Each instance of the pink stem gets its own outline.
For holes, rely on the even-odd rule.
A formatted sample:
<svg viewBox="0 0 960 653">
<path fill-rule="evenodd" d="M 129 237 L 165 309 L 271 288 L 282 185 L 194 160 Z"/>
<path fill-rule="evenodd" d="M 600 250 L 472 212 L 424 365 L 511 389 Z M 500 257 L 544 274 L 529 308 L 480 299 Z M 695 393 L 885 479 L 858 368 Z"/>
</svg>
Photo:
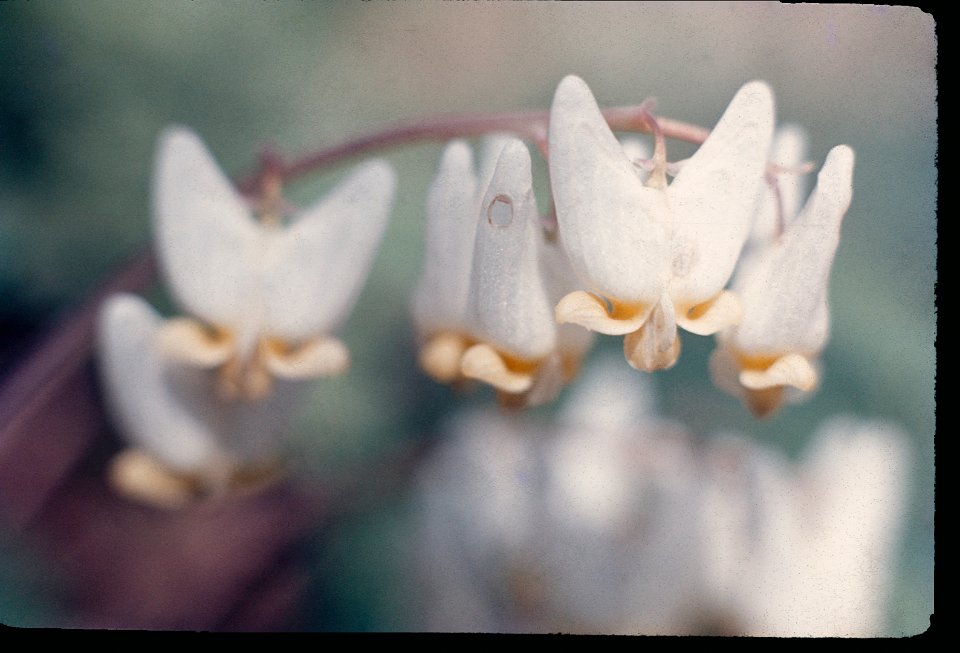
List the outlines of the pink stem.
<svg viewBox="0 0 960 653">
<path fill-rule="evenodd" d="M 285 163 L 273 150 L 263 159 L 258 171 L 242 179 L 237 185 L 244 194 L 256 194 L 259 190 L 266 174 L 279 174 L 286 182 L 323 167 L 376 151 L 414 142 L 427 140 L 442 141 L 454 138 L 475 137 L 498 132 L 510 132 L 539 144 L 548 127 L 549 111 L 492 114 L 464 114 L 404 122 L 377 132 L 309 153 Z M 613 131 L 652 132 L 644 103 L 638 106 L 614 107 L 602 112 Z M 701 144 L 709 134 L 709 130 L 695 125 L 659 117 L 657 122 L 665 137 Z"/>
</svg>

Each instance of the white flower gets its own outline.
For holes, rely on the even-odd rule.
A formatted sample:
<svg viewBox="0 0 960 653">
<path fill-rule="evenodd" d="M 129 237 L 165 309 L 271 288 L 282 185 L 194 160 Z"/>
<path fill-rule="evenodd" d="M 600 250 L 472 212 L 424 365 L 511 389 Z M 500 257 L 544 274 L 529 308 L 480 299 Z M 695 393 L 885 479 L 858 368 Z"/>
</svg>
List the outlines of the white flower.
<svg viewBox="0 0 960 653">
<path fill-rule="evenodd" d="M 197 319 L 175 319 L 163 327 L 162 344 L 168 353 L 195 366 L 220 370 L 221 390 L 227 395 L 257 399 L 269 393 L 273 378 L 297 379 L 340 373 L 349 366 L 349 354 L 344 344 L 330 335 L 345 321 L 359 293 L 386 226 L 395 185 L 395 173 L 382 159 L 363 163 L 325 199 L 294 216 L 288 225 L 281 224 L 273 206 L 257 220 L 195 134 L 182 128 L 172 128 L 160 137 L 153 194 L 154 234 L 165 279 L 177 302 Z"/>
<path fill-rule="evenodd" d="M 424 538 L 416 543 L 424 578 L 424 591 L 419 593 L 427 628 L 440 630 L 552 632 L 649 633 L 681 631 L 699 589 L 699 568 L 689 556 L 698 553 L 694 510 L 698 487 L 693 465 L 684 465 L 690 455 L 688 438 L 648 413 L 652 402 L 646 380 L 631 374 L 624 378 L 609 360 L 590 364 L 584 381 L 577 385 L 560 421 L 537 422 L 497 411 L 462 413 L 447 427 L 443 444 L 421 469 L 417 514 Z"/>
<path fill-rule="evenodd" d="M 224 401 L 217 392 L 216 372 L 187 366 L 170 359 L 159 342 L 164 322 L 144 300 L 132 295 L 112 296 L 101 309 L 98 337 L 100 368 L 107 406 L 120 432 L 134 447 L 120 454 L 111 465 L 111 481 L 123 493 L 154 504 L 177 507 L 204 493 L 222 491 L 239 484 L 247 484 L 275 471 L 286 418 L 298 400 L 292 383 L 281 383 L 269 397 L 259 402 Z"/>
<path fill-rule="evenodd" d="M 427 630 L 454 631 L 505 631 L 526 629 L 505 608 L 514 589 L 510 569 L 520 561 L 538 534 L 536 491 L 539 481 L 533 441 L 516 414 L 488 410 L 460 412 L 443 428 L 445 436 L 439 446 L 419 469 L 414 513 L 419 530 L 414 552 L 418 567 L 423 573 L 420 586 L 412 598 L 418 605 L 422 621 L 417 625 Z"/>
<path fill-rule="evenodd" d="M 460 361 L 464 352 L 475 343 L 467 317 L 467 305 L 480 201 L 505 141 L 502 137 L 485 140 L 481 160 L 481 174 L 475 172 L 471 147 L 464 141 L 451 141 L 444 150 L 439 168 L 430 188 L 427 202 L 426 241 L 422 272 L 412 298 L 411 311 L 414 324 L 422 342 L 419 360 L 421 367 L 437 381 L 448 383 L 461 378 Z"/>
<path fill-rule="evenodd" d="M 910 470 L 906 435 L 885 422 L 835 418 L 824 423 L 800 464 L 739 435 L 697 439 L 648 412 L 649 402 L 632 400 L 645 392 L 607 367 L 597 367 L 592 389 L 560 421 L 536 422 L 494 412 L 458 416 L 434 456 L 421 468 L 416 515 L 423 535 L 416 543 L 425 589 L 418 593 L 428 628 L 440 630 L 673 634 L 733 634 L 753 636 L 882 636 Z M 629 425 L 615 419 L 602 426 L 597 418 L 608 411 L 632 418 Z"/>
<path fill-rule="evenodd" d="M 830 272 L 839 241 L 841 224 L 851 201 L 854 154 L 850 147 L 843 145 L 832 148 L 818 177 L 817 186 L 798 216 L 783 214 L 784 233 L 745 257 L 731 287 L 741 298 L 744 308 L 743 321 L 718 336 L 719 345 L 711 360 L 711 368 L 716 384 L 742 398 L 756 415 L 767 415 L 779 407 L 788 386 L 806 392 L 815 389 L 818 379 L 816 360 L 827 342 L 829 330 L 828 288 Z M 763 223 L 771 220 L 762 214 L 757 218 Z"/>
<path fill-rule="evenodd" d="M 704 596 L 724 606 L 742 634 L 757 636 L 869 637 L 883 635 L 884 609 L 889 596 L 908 477 L 909 461 L 905 434 L 885 422 L 832 418 L 820 428 L 802 462 L 797 466 L 759 448 L 752 452 L 745 441 L 730 437 L 715 443 L 706 451 L 701 476 L 703 483 L 703 558 L 707 585 Z"/>
<path fill-rule="evenodd" d="M 565 381 L 572 376 L 590 341 L 579 334 L 558 331 L 551 309 L 554 289 L 564 286 L 567 275 L 562 252 L 546 242 L 532 187 L 531 159 L 525 144 L 516 139 L 496 142 L 498 152 L 487 183 L 481 187 L 474 172 L 469 148 L 462 142 L 451 143 L 446 150 L 428 200 L 427 247 L 424 270 L 413 298 L 413 316 L 424 343 L 420 356 L 421 365 L 436 380 L 447 382 L 463 378 L 479 379 L 495 387 L 507 404 L 532 405 L 552 399 Z"/>
<path fill-rule="evenodd" d="M 690 632 L 688 621 L 696 609 L 693 603 L 700 591 L 696 520 L 686 517 L 695 513 L 699 490 L 695 467 L 690 464 L 691 439 L 680 427 L 658 418 L 652 379 L 631 373 L 611 356 L 592 360 L 583 378 L 567 398 L 558 424 L 547 427 L 552 437 L 540 444 L 546 480 L 543 490 L 544 510 L 547 516 L 536 556 L 550 581 L 549 604 L 579 628 L 602 633 L 667 633 Z"/>
<path fill-rule="evenodd" d="M 632 366 L 648 371 L 672 366 L 680 352 L 677 326 L 705 336 L 739 320 L 740 307 L 734 296 L 724 290 L 750 228 L 762 187 L 763 175 L 773 131 L 773 99 L 768 85 L 755 81 L 741 88 L 707 140 L 685 164 L 670 185 L 666 185 L 666 160 L 658 161 L 649 178 L 636 168 L 609 128 L 585 82 L 570 75 L 558 86 L 551 112 L 549 136 L 551 181 L 557 210 L 561 241 L 586 291 L 569 293 L 556 307 L 557 321 L 575 323 L 603 334 L 625 335 L 624 352 Z"/>
</svg>

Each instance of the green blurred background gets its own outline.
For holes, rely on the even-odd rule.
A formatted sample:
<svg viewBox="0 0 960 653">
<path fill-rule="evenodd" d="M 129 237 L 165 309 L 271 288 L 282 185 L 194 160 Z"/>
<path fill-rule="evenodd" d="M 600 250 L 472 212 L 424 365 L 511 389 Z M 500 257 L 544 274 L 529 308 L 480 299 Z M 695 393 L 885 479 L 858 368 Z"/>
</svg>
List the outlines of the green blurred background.
<svg viewBox="0 0 960 653">
<path fill-rule="evenodd" d="M 742 83 L 757 78 L 768 80 L 776 94 L 779 121 L 799 122 L 810 134 L 810 156 L 819 166 L 831 146 L 845 142 L 857 150 L 854 202 L 846 219 L 832 282 L 833 336 L 826 353 L 824 383 L 815 399 L 756 423 L 736 401 L 713 388 L 706 371 L 713 340 L 687 335 L 678 367 L 655 376 L 663 412 L 704 436 L 720 430 L 739 430 L 796 456 L 823 417 L 842 412 L 891 419 L 913 437 L 915 469 L 889 631 L 905 635 L 923 631 L 933 610 L 933 529 L 936 230 L 936 48 L 934 19 L 915 8 L 760 4 L 396 2 L 53 2 L 12 0 L 0 4 L 0 370 L 7 373 L 38 331 L 55 323 L 104 276 L 147 242 L 149 180 L 155 137 L 166 124 L 181 123 L 196 129 L 229 174 L 249 172 L 259 148 L 268 143 L 291 155 L 338 142 L 401 119 L 444 113 L 547 108 L 558 80 L 570 72 L 583 76 L 602 105 L 630 104 L 655 95 L 660 114 L 710 126 Z M 406 305 L 419 269 L 425 194 L 441 148 L 427 143 L 387 154 L 399 173 L 399 191 L 391 225 L 371 278 L 344 333 L 356 361 L 348 377 L 318 384 L 297 438 L 315 472 L 364 470 L 364 461 L 434 428 L 440 418 L 465 404 L 490 402 L 489 392 L 462 399 L 418 374 Z M 322 629 L 393 629 L 410 627 L 404 610 L 403 543 L 410 539 L 402 496 L 394 502 L 348 520 L 314 544 L 315 583 L 302 627 Z M 0 542 L 0 623 L 48 626 L 59 622 L 52 581 L 26 553 Z M 343 167 L 290 187 L 293 200 L 308 201 L 337 179 Z"/>
</svg>

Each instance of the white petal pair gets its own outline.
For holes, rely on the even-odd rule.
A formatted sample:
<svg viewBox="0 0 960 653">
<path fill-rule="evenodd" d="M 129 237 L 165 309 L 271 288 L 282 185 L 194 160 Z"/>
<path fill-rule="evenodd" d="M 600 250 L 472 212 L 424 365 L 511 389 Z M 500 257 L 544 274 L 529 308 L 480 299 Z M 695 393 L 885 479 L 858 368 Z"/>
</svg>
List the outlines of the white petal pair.
<svg viewBox="0 0 960 653">
<path fill-rule="evenodd" d="M 169 354 L 198 366 L 220 368 L 224 393 L 257 398 L 269 392 L 272 377 L 305 378 L 343 372 L 350 362 L 347 347 L 330 335 L 345 321 L 362 287 L 387 223 L 395 185 L 395 173 L 382 159 L 362 164 L 326 198 L 294 216 L 288 225 L 280 224 L 273 213 L 258 221 L 195 134 L 180 127 L 166 130 L 160 140 L 153 193 L 154 233 L 164 276 L 177 302 L 201 322 L 174 321 L 164 329 L 163 341 Z"/>
<path fill-rule="evenodd" d="M 496 387 L 505 401 L 527 405 L 540 403 L 554 397 L 590 343 L 581 336 L 560 335 L 553 319 L 551 289 L 564 278 L 562 254 L 545 241 L 533 192 L 530 154 L 525 145 L 517 139 L 489 141 L 479 175 L 474 170 L 470 147 L 458 140 L 447 146 L 428 198 L 427 237 L 424 268 L 413 299 L 413 317 L 423 343 L 420 356 L 421 366 L 434 378 L 445 383 L 466 377 L 481 380 Z M 548 269 L 552 272 L 549 289 L 543 276 Z"/>
<path fill-rule="evenodd" d="M 763 176 L 773 131 L 773 98 L 768 85 L 751 81 L 739 91 L 709 137 L 667 186 L 663 168 L 646 177 L 633 163 L 607 125 L 588 87 L 581 79 L 569 75 L 558 87 L 550 114 L 550 172 L 561 240 L 584 289 L 565 296 L 556 309 L 556 319 L 610 335 L 625 335 L 625 356 L 634 367 L 650 371 L 672 366 L 679 354 L 678 326 L 704 336 L 738 321 L 741 307 L 734 296 L 723 291 L 749 232 L 762 188 Z"/>
<path fill-rule="evenodd" d="M 818 382 L 817 359 L 827 341 L 829 330 L 828 288 L 830 271 L 839 242 L 841 224 L 851 202 L 854 153 L 848 146 L 840 145 L 831 150 L 818 176 L 816 188 L 798 215 L 799 195 L 791 202 L 787 193 L 779 204 L 781 213 L 777 218 L 769 214 L 777 209 L 777 201 L 768 201 L 758 217 L 758 225 L 782 223 L 782 235 L 761 225 L 759 243 L 745 256 L 731 286 L 741 298 L 744 308 L 743 321 L 718 336 L 718 347 L 710 361 L 714 379 L 719 386 L 741 397 L 755 414 L 762 416 L 772 413 L 780 404 L 788 387 L 809 393 Z M 793 136 L 781 141 L 781 148 L 793 148 Z M 795 183 L 787 179 L 785 185 L 788 190 Z M 775 185 L 767 194 L 776 196 Z M 784 154 L 775 150 L 775 157 Z"/>
</svg>

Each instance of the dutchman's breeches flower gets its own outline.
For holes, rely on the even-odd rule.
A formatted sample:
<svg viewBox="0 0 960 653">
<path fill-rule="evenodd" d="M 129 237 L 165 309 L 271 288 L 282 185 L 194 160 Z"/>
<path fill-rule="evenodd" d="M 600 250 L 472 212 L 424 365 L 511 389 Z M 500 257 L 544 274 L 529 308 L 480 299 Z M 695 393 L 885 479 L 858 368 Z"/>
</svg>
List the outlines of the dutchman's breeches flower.
<svg viewBox="0 0 960 653">
<path fill-rule="evenodd" d="M 543 374 L 559 378 L 561 370 L 546 370 L 557 344 L 556 329 L 541 273 L 541 242 L 543 238 L 536 201 L 533 192 L 530 154 L 525 145 L 518 140 L 511 140 L 502 149 L 491 179 L 481 201 L 467 304 L 467 314 L 478 342 L 464 353 L 460 368 L 465 376 L 485 381 L 507 395 L 518 395 L 530 392 Z"/>
<path fill-rule="evenodd" d="M 716 384 L 741 397 L 757 416 L 770 415 L 780 404 L 786 389 L 791 387 L 804 392 L 812 391 L 818 383 L 816 360 L 826 343 L 829 331 L 828 287 L 830 272 L 839 241 L 841 224 L 851 202 L 854 151 L 845 144 L 831 150 L 818 177 L 816 188 L 798 216 L 783 215 L 784 232 L 744 258 L 733 283 L 733 290 L 743 299 L 744 315 L 741 323 L 717 336 L 719 345 L 711 360 L 711 368 Z"/>
<path fill-rule="evenodd" d="M 474 172 L 469 147 L 457 141 L 447 147 L 429 195 L 426 263 L 413 300 L 413 318 L 424 342 L 420 357 L 421 366 L 434 378 L 445 383 L 463 378 L 480 380 L 496 388 L 505 404 L 532 405 L 552 399 L 574 372 L 589 344 L 589 338 L 559 330 L 553 321 L 552 308 L 554 287 L 565 289 L 569 274 L 563 253 L 546 241 L 533 192 L 530 154 L 525 145 L 517 139 L 495 141 L 488 149 L 480 182 Z"/>
<path fill-rule="evenodd" d="M 741 88 L 708 138 L 668 185 L 666 181 L 666 160 L 662 150 L 649 177 L 643 176 L 610 130 L 585 82 L 571 75 L 559 84 L 551 111 L 549 132 L 551 181 L 557 211 L 560 239 L 585 290 L 567 294 L 556 307 L 556 321 L 574 323 L 600 333 L 625 336 L 625 356 L 633 367 L 648 371 L 672 367 L 679 354 L 678 326 L 703 336 L 738 322 L 742 310 L 735 296 L 724 290 L 748 234 L 762 189 L 764 171 L 773 133 L 773 96 L 767 84 L 753 81 Z"/>
<path fill-rule="evenodd" d="M 330 335 L 346 320 L 364 282 L 387 223 L 395 185 L 395 173 L 383 160 L 372 160 L 361 165 L 327 197 L 281 225 L 278 206 L 265 206 L 257 221 L 196 135 L 180 127 L 166 131 L 160 139 L 153 196 L 155 237 L 165 279 L 177 302 L 197 319 L 173 319 L 162 328 L 161 341 L 168 354 L 194 366 L 219 370 L 221 392 L 227 397 L 261 398 L 269 393 L 274 378 L 301 379 L 341 373 L 349 366 L 349 353 L 343 342 Z"/>
<path fill-rule="evenodd" d="M 117 426 L 133 447 L 114 459 L 110 471 L 113 486 L 126 495 L 157 505 L 178 507 L 203 494 L 219 492 L 271 476 L 277 469 L 283 433 L 290 410 L 297 402 L 298 394 L 292 382 L 280 382 L 268 398 L 255 402 L 224 401 L 217 390 L 216 371 L 187 366 L 172 359 L 165 353 L 161 340 L 165 321 L 142 299 L 132 295 L 114 295 L 104 304 L 99 319 L 98 345 L 106 402 Z"/>
<path fill-rule="evenodd" d="M 443 153 L 438 171 L 429 190 L 426 211 L 426 242 L 421 275 L 411 301 L 412 320 L 421 342 L 419 362 L 425 372 L 440 383 L 450 383 L 463 379 L 460 363 L 464 352 L 475 343 L 467 317 L 467 304 L 477 226 L 478 207 L 500 152 L 505 142 L 505 138 L 490 138 L 485 141 L 481 158 L 479 175 L 475 169 L 471 148 L 466 142 L 459 140 L 449 143 Z"/>
</svg>

